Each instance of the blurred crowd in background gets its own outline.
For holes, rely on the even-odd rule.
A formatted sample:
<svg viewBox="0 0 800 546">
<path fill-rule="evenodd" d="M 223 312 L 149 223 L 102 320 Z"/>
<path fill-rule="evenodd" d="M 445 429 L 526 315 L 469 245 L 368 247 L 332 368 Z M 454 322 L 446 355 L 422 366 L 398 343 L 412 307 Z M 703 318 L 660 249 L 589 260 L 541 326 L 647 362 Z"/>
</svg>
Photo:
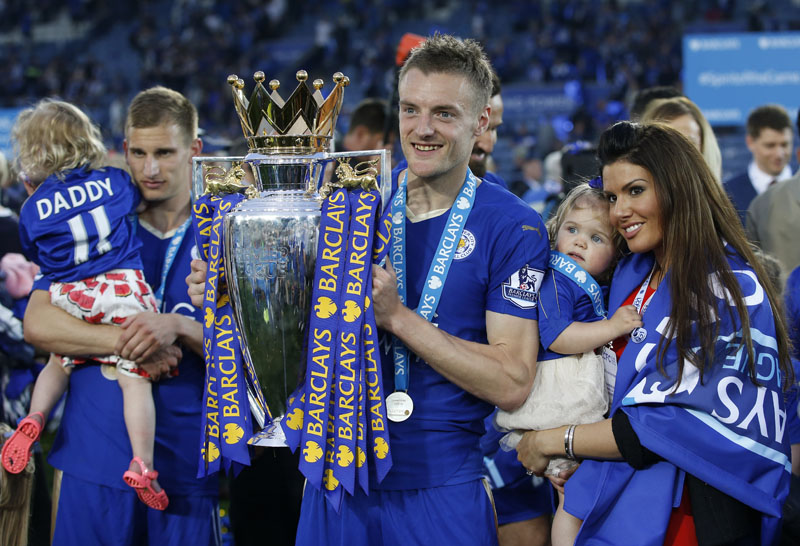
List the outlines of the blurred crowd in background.
<svg viewBox="0 0 800 546">
<path fill-rule="evenodd" d="M 734 0 L 699 0 L 695 2 L 574 0 L 488 2 L 484 0 L 456 1 L 342 0 L 308 3 L 283 0 L 225 2 L 202 0 L 115 2 L 84 0 L 27 2 L 20 0 L 0 1 L 0 68 L 7 77 L 0 91 L 0 107 L 24 106 L 44 96 L 56 96 L 80 106 L 100 125 L 109 146 L 120 150 L 125 106 L 137 91 L 159 83 L 183 92 L 197 105 L 208 152 L 222 149 L 242 137 L 225 78 L 235 72 L 250 86 L 256 69 L 285 83 L 283 89 L 294 89 L 294 71 L 304 67 L 312 78 L 330 79 L 334 71 L 342 71 L 351 78 L 341 124 L 346 130 L 347 115 L 363 96 L 389 98 L 394 84 L 396 47 L 404 32 L 426 35 L 438 30 L 482 41 L 505 87 L 518 83 L 562 86 L 575 103 L 574 111 L 557 119 L 546 116 L 523 120 L 508 120 L 499 132 L 500 148 L 510 152 L 496 168 L 508 178 L 522 178 L 525 161 L 540 159 L 570 141 L 591 140 L 610 123 L 626 117 L 629 99 L 637 90 L 655 85 L 681 86 L 681 36 L 686 32 L 699 32 L 800 29 L 800 6 L 792 0 L 745 2 Z M 603 90 L 600 94 L 585 92 L 586 85 Z"/>
</svg>

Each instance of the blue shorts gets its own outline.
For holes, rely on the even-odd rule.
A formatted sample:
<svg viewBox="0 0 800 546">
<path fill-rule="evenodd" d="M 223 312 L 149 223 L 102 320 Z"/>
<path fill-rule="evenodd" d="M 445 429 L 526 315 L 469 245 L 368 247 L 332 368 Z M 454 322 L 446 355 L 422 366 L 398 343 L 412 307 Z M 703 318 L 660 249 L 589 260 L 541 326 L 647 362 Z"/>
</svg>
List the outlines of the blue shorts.
<svg viewBox="0 0 800 546">
<path fill-rule="evenodd" d="M 307 484 L 302 504 L 296 546 L 375 546 L 419 546 L 456 544 L 482 546 L 494 546 L 498 544 L 494 512 L 489 492 L 480 479 L 463 484 L 411 490 L 373 490 L 367 497 L 359 488 L 353 497 L 345 493 L 340 513 L 338 515 L 321 492 Z"/>
<path fill-rule="evenodd" d="M 484 457 L 484 468 L 491 483 L 499 525 L 517 522 L 536 518 L 543 515 L 549 515 L 555 513 L 553 489 L 547 479 L 527 475 L 525 470 L 517 459 L 515 451 L 507 452 L 498 450 L 493 457 Z"/>
<path fill-rule="evenodd" d="M 495 502 L 499 525 L 523 521 L 554 513 L 553 502 L 553 489 L 547 479 L 531 476 L 498 489 L 492 489 Z M 543 483 L 537 483 L 542 479 Z"/>
<path fill-rule="evenodd" d="M 145 544 L 179 546 L 219 546 L 221 542 L 218 504 L 217 497 L 200 495 L 184 496 L 169 494 L 169 506 L 164 512 L 151 509 L 141 502 L 133 489 L 124 490 L 91 483 L 63 474 L 59 493 L 53 545 L 83 546 L 87 545 L 136 546 Z"/>
</svg>

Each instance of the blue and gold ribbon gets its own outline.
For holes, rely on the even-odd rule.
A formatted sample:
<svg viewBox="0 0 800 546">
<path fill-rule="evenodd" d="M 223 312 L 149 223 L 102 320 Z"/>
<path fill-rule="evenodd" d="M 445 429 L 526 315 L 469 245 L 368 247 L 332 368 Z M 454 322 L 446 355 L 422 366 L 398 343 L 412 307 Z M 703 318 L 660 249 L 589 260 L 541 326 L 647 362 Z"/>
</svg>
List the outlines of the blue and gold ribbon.
<svg viewBox="0 0 800 546">
<path fill-rule="evenodd" d="M 369 492 L 369 470 L 372 465 L 380 482 L 392 466 L 374 312 L 370 304 L 372 273 L 372 264 L 382 262 L 388 251 L 391 223 L 388 209 L 378 218 L 380 197 L 377 191 L 339 189 L 323 201 L 307 341 L 308 348 L 304 384 L 287 400 L 287 413 L 281 424 L 291 450 L 301 449 L 300 468 L 311 486 L 325 490 L 326 498 L 338 509 L 345 491 L 352 495 L 358 486 Z M 204 301 L 204 353 L 207 371 L 203 425 L 204 433 L 200 469 L 201 475 L 229 468 L 232 463 L 249 463 L 245 434 L 240 436 L 238 428 L 250 423 L 245 382 L 253 381 L 257 384 L 233 318 L 224 278 L 221 230 L 223 217 L 242 197 L 235 194 L 221 197 L 203 196 L 194 205 L 198 247 L 209 264 Z"/>
<path fill-rule="evenodd" d="M 250 465 L 250 456 L 246 441 L 252 428 L 242 355 L 242 339 L 234 321 L 224 273 L 222 227 L 223 218 L 244 196 L 236 194 L 220 196 L 203 196 L 197 200 L 193 208 L 197 230 L 197 244 L 202 256 L 209 262 L 203 304 L 203 353 L 206 364 L 206 372 L 202 424 L 203 435 L 198 476 L 204 476 L 221 470 L 226 471 L 236 465 Z"/>
<path fill-rule="evenodd" d="M 356 439 L 358 432 L 358 380 L 362 367 L 361 353 L 363 346 L 362 337 L 366 299 L 366 282 L 372 265 L 371 258 L 375 216 L 379 200 L 377 192 L 356 191 L 350 192 L 351 216 L 349 237 L 342 298 L 344 304 L 340 310 L 339 323 L 339 342 L 337 346 L 335 407 L 334 411 L 335 455 L 334 476 L 349 494 L 353 494 L 356 480 Z"/>
<path fill-rule="evenodd" d="M 333 369 L 335 364 L 338 336 L 338 321 L 339 311 L 342 306 L 341 297 L 349 226 L 350 204 L 346 190 L 339 189 L 328 197 L 323 204 L 312 298 L 312 308 L 309 323 L 307 362 L 304 387 L 302 420 L 296 413 L 297 405 L 289 408 L 289 413 L 282 423 L 287 439 L 294 436 L 294 426 L 302 424 L 300 440 L 301 452 L 299 468 L 311 485 L 318 489 L 325 483 L 328 490 L 336 489 L 332 469 L 325 470 L 326 453 L 329 460 L 334 455 L 328 440 L 333 438 L 329 434 L 334 376 Z"/>
<path fill-rule="evenodd" d="M 377 191 L 368 192 L 357 189 L 350 192 L 340 189 L 324 201 L 321 220 L 308 343 L 308 360 L 304 386 L 290 397 L 286 418 L 281 423 L 291 449 L 301 448 L 300 468 L 310 484 L 319 489 L 324 488 L 326 498 L 338 510 L 345 491 L 351 495 L 359 485 L 365 492 L 369 492 L 369 468 L 372 464 L 380 481 L 392 466 L 378 353 L 377 331 L 373 310 L 370 305 L 372 264 L 383 260 L 388 250 L 390 222 L 388 209 L 377 219 L 380 197 Z"/>
</svg>

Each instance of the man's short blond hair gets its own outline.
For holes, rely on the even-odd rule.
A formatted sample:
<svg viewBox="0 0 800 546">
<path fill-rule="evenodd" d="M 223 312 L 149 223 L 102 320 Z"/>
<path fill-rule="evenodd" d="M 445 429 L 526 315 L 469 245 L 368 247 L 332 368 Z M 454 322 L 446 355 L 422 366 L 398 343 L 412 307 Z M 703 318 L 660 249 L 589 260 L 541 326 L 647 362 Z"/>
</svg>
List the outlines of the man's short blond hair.
<svg viewBox="0 0 800 546">
<path fill-rule="evenodd" d="M 179 129 L 184 141 L 187 145 L 197 138 L 198 128 L 198 116 L 196 108 L 185 96 L 178 92 L 162 86 L 158 86 L 139 92 L 131 102 L 128 109 L 125 126 L 125 134 L 127 139 L 132 128 L 149 128 L 175 124 Z"/>
</svg>

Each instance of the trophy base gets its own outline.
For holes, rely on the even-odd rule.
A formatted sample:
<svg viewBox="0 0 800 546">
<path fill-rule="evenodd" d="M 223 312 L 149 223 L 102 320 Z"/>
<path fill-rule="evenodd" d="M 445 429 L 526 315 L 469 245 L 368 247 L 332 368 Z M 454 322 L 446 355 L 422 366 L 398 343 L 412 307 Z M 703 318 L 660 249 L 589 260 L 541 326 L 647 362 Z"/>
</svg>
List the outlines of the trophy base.
<svg viewBox="0 0 800 546">
<path fill-rule="evenodd" d="M 285 436 L 281 427 L 280 424 L 282 417 L 277 417 L 267 426 L 248 440 L 248 445 L 270 447 L 288 447 Z"/>
</svg>

